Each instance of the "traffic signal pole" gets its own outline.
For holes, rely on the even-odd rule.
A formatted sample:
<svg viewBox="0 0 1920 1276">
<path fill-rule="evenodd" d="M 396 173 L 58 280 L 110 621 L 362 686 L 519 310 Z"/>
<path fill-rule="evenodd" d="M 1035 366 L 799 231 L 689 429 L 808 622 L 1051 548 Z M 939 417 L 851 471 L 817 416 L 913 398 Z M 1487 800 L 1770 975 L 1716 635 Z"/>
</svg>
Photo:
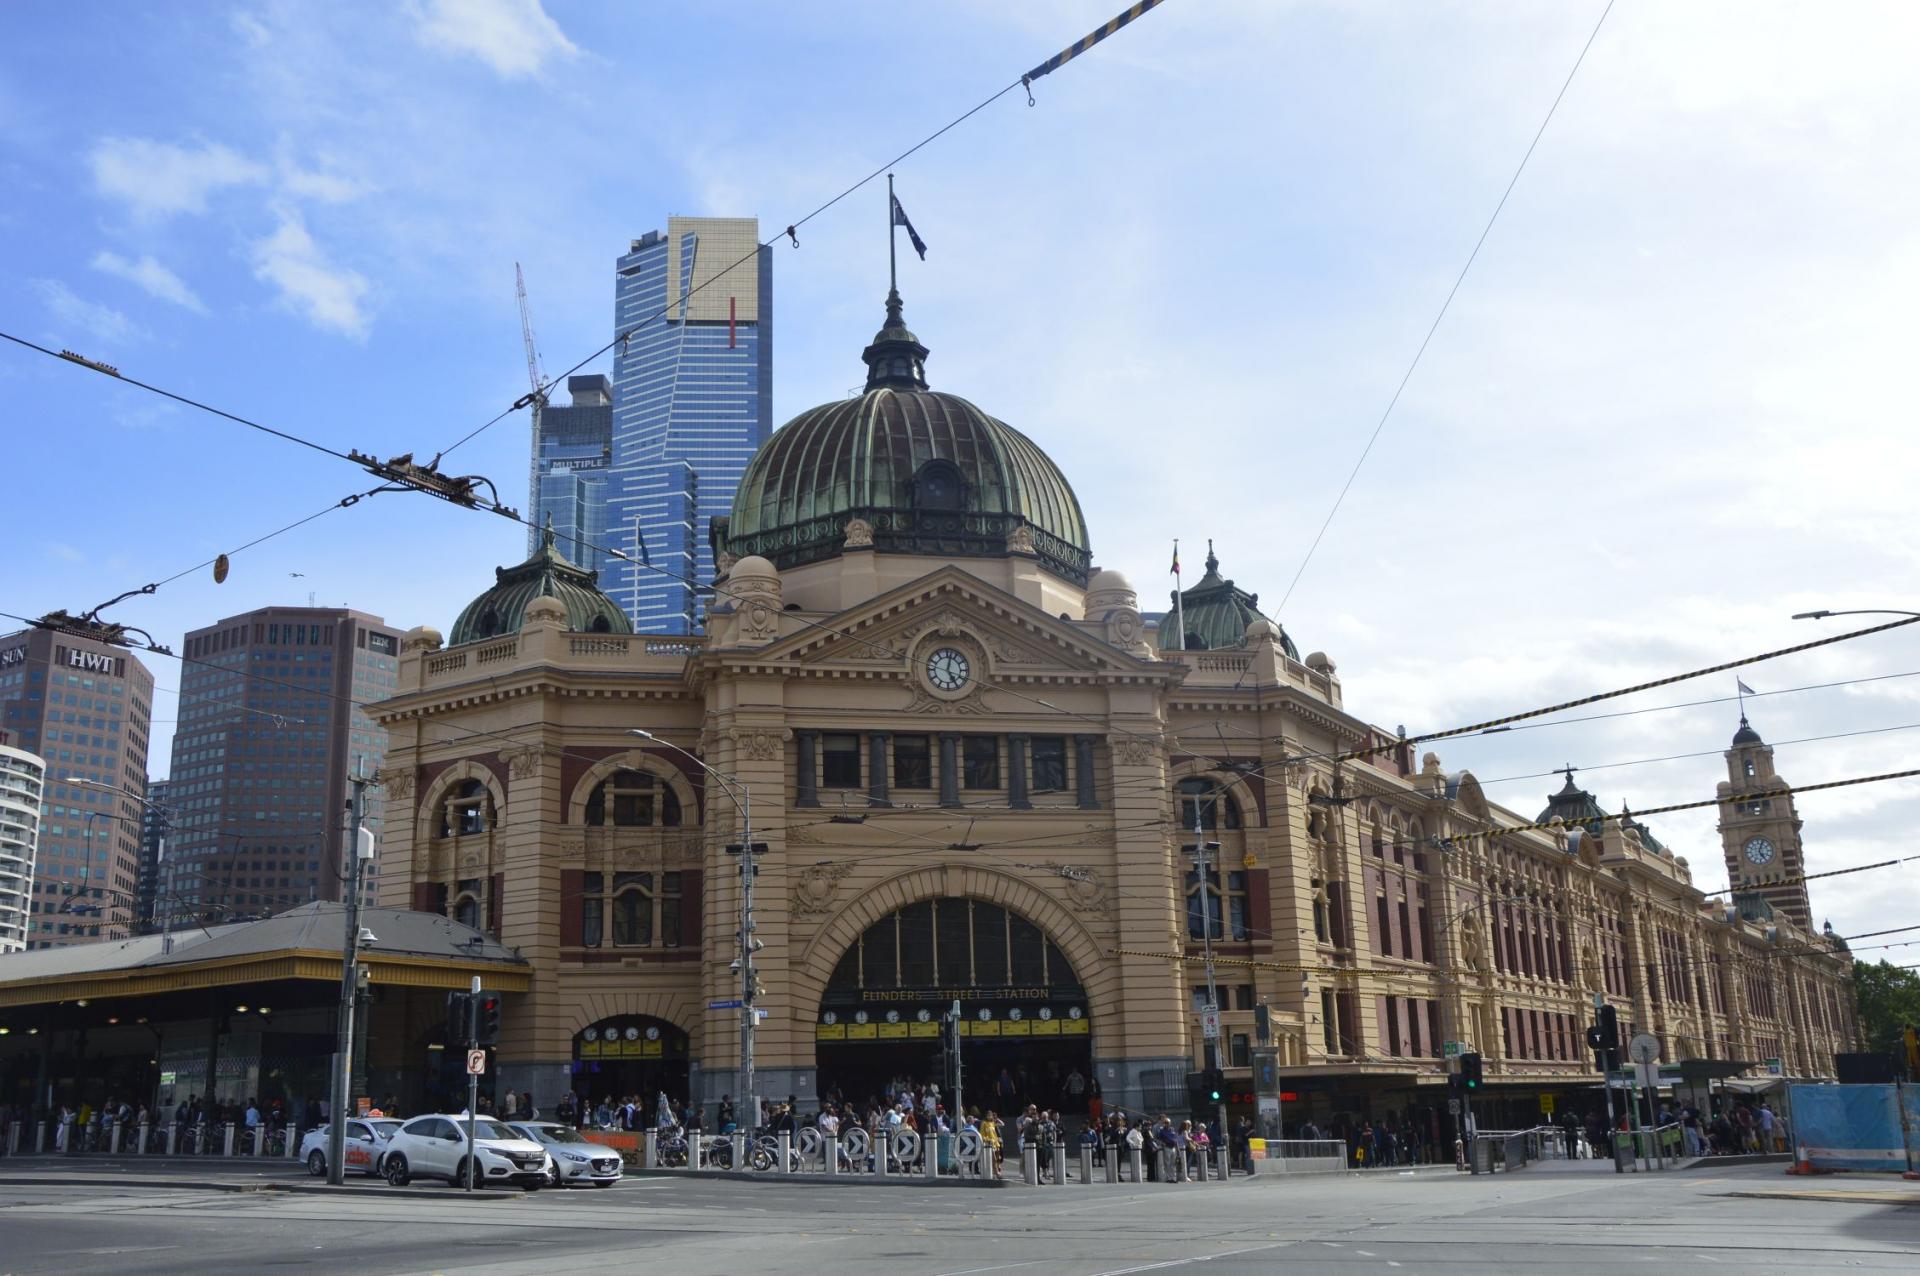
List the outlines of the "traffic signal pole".
<svg viewBox="0 0 1920 1276">
<path fill-rule="evenodd" d="M 1211 937 L 1212 914 L 1209 882 L 1207 875 L 1210 849 L 1217 849 L 1217 843 L 1209 843 L 1204 836 L 1200 794 L 1195 794 L 1193 830 L 1195 837 L 1195 859 L 1198 890 L 1201 903 L 1203 950 L 1209 1015 L 1206 1022 L 1215 1028 L 1214 1036 L 1204 1038 L 1204 1055 L 1208 1072 L 1212 1076 L 1220 1071 L 1218 1025 L 1219 1002 Z M 1216 1106 L 1216 1127 L 1223 1144 L 1228 1138 L 1224 1093 Z"/>
<path fill-rule="evenodd" d="M 347 849 L 348 861 L 340 999 L 337 1015 L 337 1040 L 331 1091 L 327 1160 L 328 1181 L 332 1186 L 344 1185 L 345 1132 L 352 1065 L 355 1010 L 357 997 L 360 908 L 365 860 L 360 845 L 367 779 L 357 773 L 351 777 L 350 826 Z M 213 1092 L 209 1076 L 209 1096 Z"/>
<path fill-rule="evenodd" d="M 473 1192 L 477 1149 L 475 1143 L 478 1075 L 468 1068 L 467 1145 L 465 1191 Z M 474 975 L 471 980 L 471 995 L 468 1000 L 468 1050 L 480 1048 L 481 978 Z"/>
</svg>

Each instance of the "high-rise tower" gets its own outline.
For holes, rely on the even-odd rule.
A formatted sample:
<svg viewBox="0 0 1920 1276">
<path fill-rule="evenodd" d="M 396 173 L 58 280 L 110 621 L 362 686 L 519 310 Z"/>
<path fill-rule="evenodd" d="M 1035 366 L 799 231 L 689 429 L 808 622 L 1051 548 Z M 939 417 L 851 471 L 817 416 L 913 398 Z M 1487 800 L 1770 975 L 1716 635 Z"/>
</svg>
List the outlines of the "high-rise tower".
<svg viewBox="0 0 1920 1276">
<path fill-rule="evenodd" d="M 606 560 L 598 546 L 605 544 L 607 491 L 612 447 L 612 390 L 607 376 L 596 374 L 568 377 L 569 405 L 549 403 L 543 408 L 535 444 L 533 498 L 530 514 L 529 553 L 539 548 L 543 529 L 550 525 L 561 553 L 571 562 L 593 571 L 602 568 Z"/>
<path fill-rule="evenodd" d="M 1780 793 L 1788 784 L 1774 769 L 1773 752 L 1743 714 L 1726 756 L 1729 780 L 1718 785 L 1721 835 L 1732 889 L 1736 893 L 1755 893 L 1766 899 L 1773 909 L 1807 930 L 1812 931 L 1810 902 L 1803 878 L 1805 870 L 1800 834 L 1801 824 L 1791 793 Z"/>
<path fill-rule="evenodd" d="M 688 633 L 698 624 L 701 591 L 715 576 L 708 521 L 727 514 L 749 459 L 771 433 L 771 256 L 759 243 L 755 218 L 671 218 L 667 230 L 637 238 L 617 263 L 615 332 L 632 334 L 616 351 L 613 381 L 612 437 L 606 508 L 608 542 L 636 560 L 603 562 L 601 585 L 643 632 Z M 586 562 L 566 547 L 567 557 Z"/>
</svg>

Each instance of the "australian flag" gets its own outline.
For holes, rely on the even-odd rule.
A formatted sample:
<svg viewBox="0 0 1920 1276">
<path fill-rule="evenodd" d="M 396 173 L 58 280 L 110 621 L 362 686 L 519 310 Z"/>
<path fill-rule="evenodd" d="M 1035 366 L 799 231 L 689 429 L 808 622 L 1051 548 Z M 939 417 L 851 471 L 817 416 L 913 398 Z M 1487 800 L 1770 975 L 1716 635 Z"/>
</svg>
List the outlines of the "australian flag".
<svg viewBox="0 0 1920 1276">
<path fill-rule="evenodd" d="M 913 247 L 920 258 L 924 261 L 927 251 L 927 246 L 914 228 L 897 197 L 892 197 L 892 225 L 906 229 Z"/>
</svg>

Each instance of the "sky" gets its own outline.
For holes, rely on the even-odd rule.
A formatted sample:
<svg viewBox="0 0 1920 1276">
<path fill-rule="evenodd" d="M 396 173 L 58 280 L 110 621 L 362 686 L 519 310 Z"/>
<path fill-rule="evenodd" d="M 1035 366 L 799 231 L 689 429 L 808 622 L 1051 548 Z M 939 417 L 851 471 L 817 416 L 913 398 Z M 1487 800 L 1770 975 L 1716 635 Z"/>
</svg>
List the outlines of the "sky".
<svg viewBox="0 0 1920 1276">
<path fill-rule="evenodd" d="M 1033 436 L 1076 485 L 1099 565 L 1127 572 L 1150 610 L 1163 604 L 1174 537 L 1192 578 L 1212 537 L 1223 566 L 1299 643 L 1336 661 L 1349 710 L 1384 726 L 1429 732 L 1838 633 L 1846 622 L 1790 620 L 1808 608 L 1919 607 L 1920 538 L 1906 490 L 1920 462 L 1908 385 L 1920 291 L 1920 11 L 1904 5 L 1617 1 L 1316 553 L 1306 553 L 1604 7 L 1600 4 L 1170 1 L 1024 93 L 1017 88 L 893 169 L 928 256 L 900 262 L 908 322 L 932 351 L 927 376 Z M 524 267 L 544 369 L 554 376 L 610 339 L 614 257 L 672 214 L 758 217 L 771 236 L 1109 17 L 1117 1 L 666 6 L 527 0 L 80 6 L 16 0 L 0 16 L 0 326 L 339 449 L 432 456 L 527 391 L 512 269 Z M 205 560 L 374 485 L 348 465 L 12 346 L 0 350 L 10 536 L 0 611 L 81 610 Z M 319 601 L 440 628 L 525 549 L 522 529 L 420 497 L 382 494 L 237 555 L 224 585 L 201 570 L 107 612 L 175 647 L 185 630 L 265 604 Z M 1630 713 L 1436 745 L 1446 768 L 1473 770 L 1495 801 L 1530 819 L 1570 763 L 1610 811 L 1711 798 L 1739 712 L 1724 674 L 1603 705 Z M 1749 713 L 1795 784 L 1907 769 L 1920 741 L 1920 625 L 1746 668 Z M 853 193 L 773 249 L 775 422 L 856 388 L 886 290 L 884 184 Z M 1812 872 L 1910 853 L 1920 783 L 1897 780 L 1800 798 Z M 1846 935 L 1914 922 L 1920 862 L 1812 882 L 1815 914 Z M 524 505 L 528 419 L 516 412 L 455 453 L 448 469 L 493 478 L 507 504 Z M 1709 891 L 1725 882 L 1711 810 L 1650 820 Z M 175 699 L 160 694 L 151 771 L 165 775 Z M 178 687 L 177 663 L 152 657 L 161 687 Z M 1920 944 L 1860 954 L 1920 962 Z"/>
</svg>

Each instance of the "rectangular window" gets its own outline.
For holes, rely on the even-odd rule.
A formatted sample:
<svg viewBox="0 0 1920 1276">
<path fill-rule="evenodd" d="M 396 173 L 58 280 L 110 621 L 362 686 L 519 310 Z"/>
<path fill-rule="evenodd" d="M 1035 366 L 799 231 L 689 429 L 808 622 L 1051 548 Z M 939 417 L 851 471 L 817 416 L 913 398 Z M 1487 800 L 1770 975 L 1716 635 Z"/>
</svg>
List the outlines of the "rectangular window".
<svg viewBox="0 0 1920 1276">
<path fill-rule="evenodd" d="M 1242 1068 L 1251 1066 L 1251 1048 L 1249 1034 L 1243 1033 L 1230 1034 L 1229 1067 Z"/>
<path fill-rule="evenodd" d="M 896 735 L 893 744 L 894 788 L 923 790 L 932 788 L 931 746 L 930 737 L 926 735 Z"/>
<path fill-rule="evenodd" d="M 622 947 L 642 947 L 651 945 L 653 937 L 652 873 L 638 873 L 618 873 L 614 874 L 613 919 L 613 944 Z"/>
<path fill-rule="evenodd" d="M 966 736 L 963 741 L 963 786 L 968 789 L 999 789 L 999 738 L 992 736 Z"/>
<path fill-rule="evenodd" d="M 822 785 L 828 788 L 858 788 L 861 782 L 860 737 L 855 734 L 823 734 L 821 738 L 822 766 Z"/>
<path fill-rule="evenodd" d="M 1034 792 L 1063 791 L 1067 786 L 1067 751 L 1065 738 L 1057 736 L 1035 736 L 1030 740 L 1032 788 Z"/>
<path fill-rule="evenodd" d="M 682 943 L 681 909 L 682 879 L 680 872 L 663 873 L 659 904 L 660 912 L 658 930 L 661 946 L 670 948 L 679 947 Z"/>
</svg>

